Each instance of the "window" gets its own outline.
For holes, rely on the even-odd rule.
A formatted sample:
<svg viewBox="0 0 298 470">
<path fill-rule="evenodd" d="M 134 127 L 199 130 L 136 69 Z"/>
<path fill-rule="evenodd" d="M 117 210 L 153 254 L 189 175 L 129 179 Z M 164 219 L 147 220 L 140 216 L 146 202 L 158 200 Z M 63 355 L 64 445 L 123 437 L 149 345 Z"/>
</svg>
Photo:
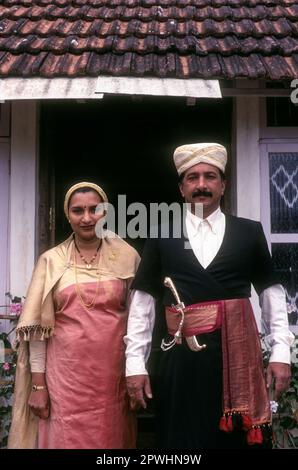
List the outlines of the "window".
<svg viewBox="0 0 298 470">
<path fill-rule="evenodd" d="M 261 204 L 262 220 L 268 242 L 271 248 L 274 265 L 280 275 L 281 281 L 285 289 L 287 300 L 290 325 L 298 325 L 298 144 L 286 143 L 270 143 L 263 146 L 261 169 L 262 193 L 262 202 Z"/>
<path fill-rule="evenodd" d="M 271 233 L 298 233 L 298 153 L 269 153 L 270 194 Z"/>
</svg>

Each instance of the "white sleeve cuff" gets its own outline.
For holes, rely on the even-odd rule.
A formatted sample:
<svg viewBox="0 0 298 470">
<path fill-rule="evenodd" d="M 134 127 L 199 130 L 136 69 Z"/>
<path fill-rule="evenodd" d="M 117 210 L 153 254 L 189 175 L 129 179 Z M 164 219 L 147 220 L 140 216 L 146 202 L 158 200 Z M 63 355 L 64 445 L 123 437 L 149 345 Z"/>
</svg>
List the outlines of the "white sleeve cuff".
<svg viewBox="0 0 298 470">
<path fill-rule="evenodd" d="M 29 342 L 29 346 L 30 356 L 29 358 L 31 371 L 33 373 L 45 373 L 46 369 L 46 345 L 47 343 L 45 339 L 44 341 L 38 340 L 33 340 Z"/>
<path fill-rule="evenodd" d="M 269 361 L 270 362 L 277 362 L 289 364 L 291 363 L 291 354 L 289 346 L 281 344 L 277 344 L 271 347 L 271 353 Z"/>
<path fill-rule="evenodd" d="M 151 347 L 152 333 L 154 325 L 155 315 L 155 303 L 154 299 L 150 294 L 137 290 L 133 290 L 131 294 L 131 300 L 130 304 L 127 328 L 127 333 L 124 337 L 124 342 L 126 345 L 126 376 L 147 374 L 145 365 L 150 353 Z"/>
<path fill-rule="evenodd" d="M 148 373 L 145 366 L 145 362 L 139 357 L 128 357 L 126 361 L 126 376 L 141 375 L 148 375 Z"/>
<path fill-rule="evenodd" d="M 290 364 L 291 360 L 291 356 L 290 347 L 295 337 L 289 329 L 288 322 L 286 300 L 285 292 L 283 288 L 279 283 L 264 290 L 260 295 L 260 305 L 262 309 L 262 324 L 265 335 L 265 340 L 267 344 L 271 349 L 270 362 L 278 362 Z"/>
</svg>

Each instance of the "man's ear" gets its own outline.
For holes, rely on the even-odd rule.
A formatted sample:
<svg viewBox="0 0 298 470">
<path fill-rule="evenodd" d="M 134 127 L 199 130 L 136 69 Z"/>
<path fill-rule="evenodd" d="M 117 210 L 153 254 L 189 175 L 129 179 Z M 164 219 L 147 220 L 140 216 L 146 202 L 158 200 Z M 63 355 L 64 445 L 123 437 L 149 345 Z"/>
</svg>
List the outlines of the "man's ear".
<svg viewBox="0 0 298 470">
<path fill-rule="evenodd" d="M 226 185 L 226 180 L 223 180 L 222 183 L 222 196 L 223 196 L 225 191 Z"/>
<path fill-rule="evenodd" d="M 182 187 L 182 183 L 178 183 L 178 186 L 181 194 L 184 199 L 184 193 Z"/>
</svg>

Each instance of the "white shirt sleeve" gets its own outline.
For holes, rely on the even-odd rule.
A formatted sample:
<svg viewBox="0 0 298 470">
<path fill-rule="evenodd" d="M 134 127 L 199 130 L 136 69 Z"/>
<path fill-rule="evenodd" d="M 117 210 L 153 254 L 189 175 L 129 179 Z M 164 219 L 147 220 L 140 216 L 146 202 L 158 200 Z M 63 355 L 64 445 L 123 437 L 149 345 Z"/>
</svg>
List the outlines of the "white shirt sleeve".
<svg viewBox="0 0 298 470">
<path fill-rule="evenodd" d="M 34 340 L 29 342 L 29 347 L 30 355 L 29 360 L 30 364 L 31 372 L 35 373 L 45 373 L 46 369 L 46 344 L 47 344 L 46 340 L 40 341 L 42 340 Z"/>
<path fill-rule="evenodd" d="M 155 320 L 155 300 L 150 294 L 137 290 L 132 290 L 131 294 L 128 320 L 127 333 L 124 339 L 126 346 L 126 376 L 148 374 L 146 367 L 146 361 L 148 360 L 151 349 L 152 334 Z"/>
<path fill-rule="evenodd" d="M 294 335 L 289 330 L 286 302 L 285 292 L 283 288 L 279 283 L 264 290 L 260 295 L 259 300 L 262 313 L 262 325 L 265 336 L 266 343 L 270 346 L 271 349 L 270 362 L 278 362 L 290 364 L 290 347 L 294 339 Z"/>
</svg>

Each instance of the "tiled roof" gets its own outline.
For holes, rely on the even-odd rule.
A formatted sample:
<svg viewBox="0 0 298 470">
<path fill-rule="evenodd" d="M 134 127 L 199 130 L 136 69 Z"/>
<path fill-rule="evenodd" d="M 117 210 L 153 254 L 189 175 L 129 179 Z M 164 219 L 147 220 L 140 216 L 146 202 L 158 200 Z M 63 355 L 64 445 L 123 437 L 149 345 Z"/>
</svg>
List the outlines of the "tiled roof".
<svg viewBox="0 0 298 470">
<path fill-rule="evenodd" d="M 231 78 L 240 77 L 259 78 L 264 77 L 275 80 L 298 78 L 298 1 L 287 0 L 91 0 L 2 0 L 0 8 L 0 77 L 14 76 L 23 77 L 37 76 L 46 77 L 66 76 L 71 77 L 106 75 L 171 77 L 184 78 Z"/>
</svg>

